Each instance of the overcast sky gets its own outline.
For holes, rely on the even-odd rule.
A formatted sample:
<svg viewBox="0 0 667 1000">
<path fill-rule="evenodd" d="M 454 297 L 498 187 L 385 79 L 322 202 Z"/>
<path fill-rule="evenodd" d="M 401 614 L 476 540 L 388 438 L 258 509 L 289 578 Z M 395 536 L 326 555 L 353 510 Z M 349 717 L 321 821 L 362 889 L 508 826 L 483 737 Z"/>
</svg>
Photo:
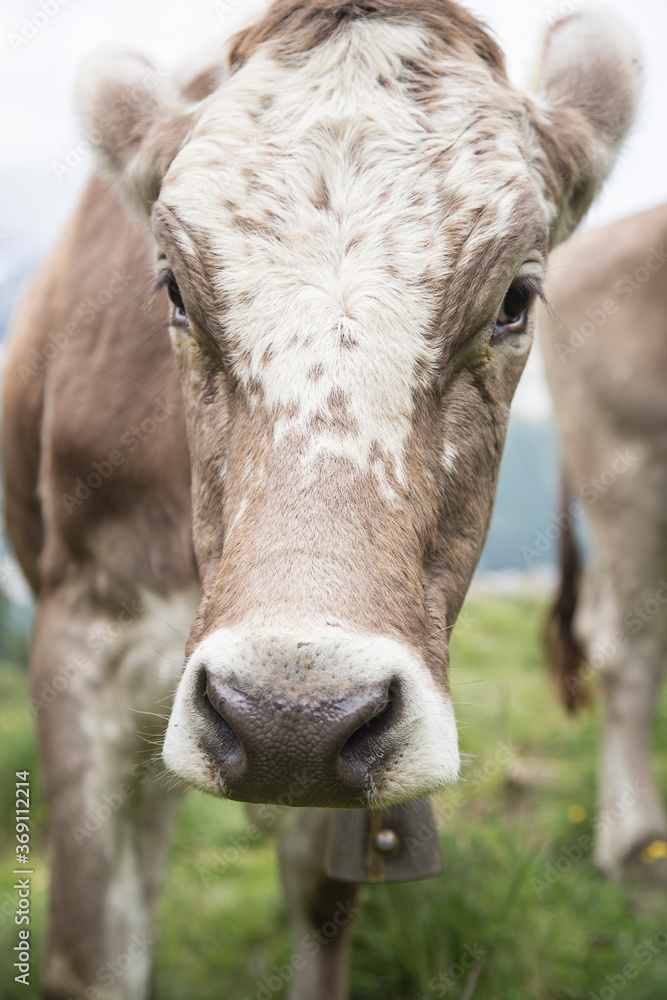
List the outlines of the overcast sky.
<svg viewBox="0 0 667 1000">
<path fill-rule="evenodd" d="M 57 177 L 57 167 L 81 138 L 72 105 L 73 81 L 83 57 L 103 45 L 120 45 L 148 54 L 158 66 L 166 68 L 187 65 L 189 58 L 228 33 L 266 4 L 251 0 L 6 0 L 2 0 L 0 23 L 0 282 L 23 260 L 46 250 L 71 210 L 92 166 L 87 156 L 65 176 Z M 639 119 L 613 175 L 586 224 L 599 225 L 667 201 L 667 3 L 663 0 L 610 0 L 604 5 L 615 9 L 633 26 L 643 46 L 646 80 Z M 579 7 L 577 0 L 478 0 L 466 5 L 487 22 L 506 53 L 511 80 L 518 85 L 525 86 L 532 78 L 540 36 L 551 19 Z M 535 357 L 516 399 L 521 412 L 537 415 L 548 407 Z"/>
</svg>

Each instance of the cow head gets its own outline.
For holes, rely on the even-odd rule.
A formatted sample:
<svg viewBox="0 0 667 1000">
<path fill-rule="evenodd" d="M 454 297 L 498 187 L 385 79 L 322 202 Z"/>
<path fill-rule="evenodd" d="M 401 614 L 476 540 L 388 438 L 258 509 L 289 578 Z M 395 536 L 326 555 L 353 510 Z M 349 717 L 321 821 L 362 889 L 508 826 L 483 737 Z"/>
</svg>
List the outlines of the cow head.
<svg viewBox="0 0 667 1000">
<path fill-rule="evenodd" d="M 161 278 L 172 302 L 171 335 L 182 378 L 192 465 L 193 534 L 203 593 L 166 738 L 164 757 L 171 768 L 204 790 L 242 800 L 358 808 L 422 795 L 455 780 L 459 766 L 456 727 L 448 680 L 448 642 L 488 528 L 511 399 L 531 345 L 533 315 L 550 245 L 570 234 L 604 180 L 633 115 L 639 76 L 637 54 L 624 29 L 597 14 L 575 15 L 556 24 L 547 36 L 536 96 L 521 95 L 508 84 L 499 49 L 472 16 L 448 0 L 279 1 L 260 22 L 237 37 L 197 103 L 160 83 L 137 57 L 116 57 L 85 72 L 80 99 L 88 135 L 138 211 L 150 214 Z"/>
</svg>

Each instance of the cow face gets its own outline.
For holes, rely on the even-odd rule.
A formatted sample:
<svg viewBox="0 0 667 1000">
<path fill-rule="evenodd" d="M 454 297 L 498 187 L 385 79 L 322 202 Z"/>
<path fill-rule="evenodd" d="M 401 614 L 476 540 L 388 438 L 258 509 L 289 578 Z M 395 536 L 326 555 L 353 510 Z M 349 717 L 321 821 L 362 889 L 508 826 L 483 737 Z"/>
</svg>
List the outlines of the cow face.
<svg viewBox="0 0 667 1000">
<path fill-rule="evenodd" d="M 84 82 L 84 115 L 91 135 L 104 114 L 113 124 L 98 129 L 100 151 L 136 204 L 150 208 L 161 277 L 172 303 L 171 335 L 183 382 L 193 476 L 194 542 L 204 592 L 164 746 L 167 764 L 200 788 L 235 799 L 360 808 L 420 796 L 455 780 L 459 764 L 455 719 L 447 677 L 448 641 L 487 532 L 511 399 L 527 355 L 549 244 L 571 231 L 605 176 L 632 114 L 636 93 L 636 59 L 616 30 L 592 15 L 562 21 L 548 36 L 539 99 L 522 97 L 507 84 L 500 53 L 475 21 L 452 3 L 406 8 L 381 0 L 365 18 L 314 0 L 304 5 L 280 4 L 232 44 L 228 72 L 197 105 L 143 91 L 135 78 L 147 68 L 131 59 Z M 113 108 L 125 109 L 115 129 Z"/>
</svg>

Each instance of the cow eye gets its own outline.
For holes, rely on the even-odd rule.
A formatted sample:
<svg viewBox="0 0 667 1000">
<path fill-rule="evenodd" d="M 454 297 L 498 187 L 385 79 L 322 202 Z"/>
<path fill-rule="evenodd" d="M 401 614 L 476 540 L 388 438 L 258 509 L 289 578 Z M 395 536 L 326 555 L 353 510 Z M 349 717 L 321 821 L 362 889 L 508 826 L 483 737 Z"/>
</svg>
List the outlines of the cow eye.
<svg viewBox="0 0 667 1000">
<path fill-rule="evenodd" d="M 540 294 L 539 288 L 534 281 L 519 280 L 512 284 L 506 294 L 496 320 L 494 336 L 498 336 L 507 333 L 521 333 L 525 327 L 528 311 L 536 294 Z"/>
<path fill-rule="evenodd" d="M 180 290 L 173 274 L 170 275 L 166 283 L 168 295 L 174 306 L 174 321 L 181 324 L 189 324 L 189 322 Z"/>
</svg>

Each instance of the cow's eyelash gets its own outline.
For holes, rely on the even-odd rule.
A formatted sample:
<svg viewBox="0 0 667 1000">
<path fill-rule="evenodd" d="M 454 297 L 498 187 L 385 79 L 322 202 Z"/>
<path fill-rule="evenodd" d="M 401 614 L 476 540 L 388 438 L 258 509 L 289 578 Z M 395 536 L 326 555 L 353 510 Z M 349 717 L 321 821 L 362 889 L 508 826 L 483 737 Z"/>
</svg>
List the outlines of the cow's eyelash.
<svg viewBox="0 0 667 1000">
<path fill-rule="evenodd" d="M 513 283 L 513 287 L 532 299 L 539 299 L 547 310 L 550 313 L 550 307 L 541 278 L 535 275 L 525 275 L 516 279 Z"/>
<path fill-rule="evenodd" d="M 168 268 L 162 268 L 158 274 L 154 282 L 150 294 L 155 295 L 168 285 L 173 278 L 173 272 Z"/>
</svg>

